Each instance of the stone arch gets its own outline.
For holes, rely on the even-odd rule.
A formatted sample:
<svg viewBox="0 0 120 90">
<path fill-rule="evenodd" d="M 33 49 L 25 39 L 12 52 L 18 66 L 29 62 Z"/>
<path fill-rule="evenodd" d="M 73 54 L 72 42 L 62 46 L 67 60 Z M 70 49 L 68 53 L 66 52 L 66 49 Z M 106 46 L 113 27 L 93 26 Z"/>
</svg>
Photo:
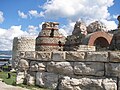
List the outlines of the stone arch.
<svg viewBox="0 0 120 90">
<path fill-rule="evenodd" d="M 105 32 L 99 31 L 98 32 L 94 32 L 89 38 L 88 45 L 92 46 L 96 46 L 94 45 L 99 43 L 105 47 L 109 46 L 111 43 L 112 39 L 112 35 L 109 34 Z"/>
</svg>

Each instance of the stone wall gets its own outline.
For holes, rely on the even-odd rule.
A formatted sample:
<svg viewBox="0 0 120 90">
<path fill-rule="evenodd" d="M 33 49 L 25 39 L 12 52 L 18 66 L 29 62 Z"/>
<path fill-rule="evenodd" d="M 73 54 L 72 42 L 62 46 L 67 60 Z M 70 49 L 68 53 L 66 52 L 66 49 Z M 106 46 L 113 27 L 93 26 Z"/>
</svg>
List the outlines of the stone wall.
<svg viewBox="0 0 120 90">
<path fill-rule="evenodd" d="M 16 80 L 17 84 L 24 83 L 28 84 L 29 85 L 37 85 L 41 87 L 45 87 L 54 89 L 59 90 L 120 90 L 120 52 L 75 52 L 71 51 L 51 52 L 30 52 L 26 51 L 28 52 L 20 52 L 20 56 L 18 65 L 17 78 Z"/>
<path fill-rule="evenodd" d="M 15 68 L 17 63 L 18 63 L 19 52 L 22 51 L 35 51 L 35 40 L 36 38 L 32 36 L 30 37 L 15 37 L 13 41 L 13 48 L 12 53 L 13 67 Z"/>
</svg>

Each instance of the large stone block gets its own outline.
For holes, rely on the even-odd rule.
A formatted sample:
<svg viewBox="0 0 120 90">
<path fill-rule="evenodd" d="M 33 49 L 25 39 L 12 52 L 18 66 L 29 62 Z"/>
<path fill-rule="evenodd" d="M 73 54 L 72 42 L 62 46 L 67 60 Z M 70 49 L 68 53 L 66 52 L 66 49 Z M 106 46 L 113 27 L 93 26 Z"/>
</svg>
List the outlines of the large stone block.
<svg viewBox="0 0 120 90">
<path fill-rule="evenodd" d="M 73 63 L 71 62 L 49 62 L 47 65 L 47 71 L 50 72 L 51 72 L 64 75 L 70 75 L 68 76 L 73 75 Z"/>
<path fill-rule="evenodd" d="M 25 76 L 25 72 L 19 72 L 18 70 L 16 80 L 16 84 L 22 84 L 24 81 Z"/>
<path fill-rule="evenodd" d="M 109 78 L 111 79 L 107 78 L 100 78 L 102 79 L 96 78 L 84 78 L 78 79 L 67 77 L 63 77 L 60 81 L 58 86 L 58 90 L 117 90 L 117 83 L 116 79 L 115 79 Z"/>
<path fill-rule="evenodd" d="M 57 52 L 53 52 L 52 55 L 52 60 L 55 61 L 65 61 L 66 57 L 66 52 L 64 51 L 60 52 L 62 51 L 55 51 Z"/>
<path fill-rule="evenodd" d="M 107 63 L 106 65 L 105 63 L 106 71 L 106 75 L 109 76 L 116 76 L 120 78 L 120 63 Z"/>
<path fill-rule="evenodd" d="M 53 73 L 41 72 L 37 72 L 36 75 L 36 85 L 40 86 L 41 87 L 46 87 L 54 89 L 57 87 L 58 81 L 58 75 L 57 75 Z"/>
<path fill-rule="evenodd" d="M 29 85 L 35 85 L 35 76 L 30 76 L 32 75 L 28 74 L 26 76 L 26 84 Z"/>
<path fill-rule="evenodd" d="M 104 74 L 104 63 L 94 62 L 75 62 L 74 65 L 74 73 L 77 75 L 90 75 L 99 76 L 103 76 Z"/>
<path fill-rule="evenodd" d="M 46 63 L 44 62 L 31 61 L 30 64 L 30 71 L 46 71 Z"/>
<path fill-rule="evenodd" d="M 25 51 L 17 51 L 16 53 L 16 57 L 24 58 L 25 56 Z"/>
<path fill-rule="evenodd" d="M 38 71 L 38 62 L 34 61 L 31 61 L 30 64 L 30 71 Z"/>
<path fill-rule="evenodd" d="M 36 52 L 36 58 L 37 60 L 46 61 L 50 61 L 51 59 L 51 52 L 45 52 L 47 51 L 43 52 L 45 51 L 41 52 Z"/>
<path fill-rule="evenodd" d="M 31 59 L 35 59 L 36 52 L 34 51 L 27 51 L 25 54 L 25 58 Z"/>
<path fill-rule="evenodd" d="M 38 71 L 46 71 L 46 69 L 47 63 L 45 62 L 39 62 L 38 65 Z"/>
<path fill-rule="evenodd" d="M 79 51 L 96 51 L 96 47 L 95 46 L 83 45 L 79 45 L 78 49 L 76 50 Z"/>
<path fill-rule="evenodd" d="M 19 63 L 18 64 L 18 70 L 23 71 L 24 71 L 28 70 L 29 66 L 29 62 L 28 61 L 24 59 L 20 59 Z"/>
<path fill-rule="evenodd" d="M 66 52 L 66 60 L 71 61 L 84 61 L 85 56 L 85 52 L 80 52 L 68 51 L 70 52 Z"/>
<path fill-rule="evenodd" d="M 110 62 L 120 62 L 120 52 L 110 52 Z"/>
<path fill-rule="evenodd" d="M 85 58 L 87 62 L 88 61 L 93 61 L 104 62 L 108 62 L 108 52 L 87 52 L 87 57 Z"/>
</svg>

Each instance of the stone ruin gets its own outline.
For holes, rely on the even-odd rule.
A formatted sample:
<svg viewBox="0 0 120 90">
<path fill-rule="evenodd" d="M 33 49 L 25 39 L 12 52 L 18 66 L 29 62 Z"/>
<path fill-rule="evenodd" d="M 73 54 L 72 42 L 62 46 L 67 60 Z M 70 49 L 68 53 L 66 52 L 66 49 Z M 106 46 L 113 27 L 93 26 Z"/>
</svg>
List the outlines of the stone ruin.
<svg viewBox="0 0 120 90">
<path fill-rule="evenodd" d="M 68 35 L 67 40 L 65 44 L 65 52 L 66 50 L 69 51 L 88 51 L 103 50 L 108 50 L 112 40 L 113 35 L 112 35 L 107 32 L 107 28 L 105 26 L 102 22 L 96 21 L 92 23 L 88 26 L 86 26 L 84 22 L 78 21 L 77 21 L 74 27 L 74 29 L 72 33 L 73 34 L 69 36 Z"/>
<path fill-rule="evenodd" d="M 55 50 L 59 51 L 63 51 L 63 46 L 65 42 L 65 37 L 61 34 L 59 33 L 58 28 L 59 23 L 55 22 L 47 22 L 42 25 L 42 29 L 37 38 L 36 39 L 36 51 L 55 51 L 53 50 L 57 51 Z"/>
<path fill-rule="evenodd" d="M 100 50 L 104 47 L 106 48 L 103 50 L 107 50 L 109 45 L 113 47 L 111 43 L 114 41 L 114 33 L 112 36 L 110 32 L 106 32 L 105 28 L 101 23 L 95 22 L 91 24 L 87 27 L 84 23 L 80 22 L 76 22 L 75 27 L 72 34 L 66 38 L 58 32 L 58 23 L 54 22 L 47 22 L 43 24 L 42 29 L 37 38 L 35 39 L 30 40 L 21 38 L 22 39 L 14 39 L 13 50 L 13 59 L 17 61 L 17 65 L 16 66 L 17 72 L 16 83 L 19 84 L 24 83 L 28 85 L 37 85 L 41 87 L 45 87 L 49 88 L 53 90 L 120 90 L 120 52 L 118 51 L 105 51 L 101 50 L 98 52 L 100 46 Z M 23 43 L 27 45 L 25 46 L 21 46 Z M 28 48 L 29 44 L 32 46 Z M 97 51 L 95 51 L 95 46 L 97 47 L 96 49 Z M 95 27 L 98 26 L 98 29 L 93 27 Z M 116 36 L 118 36 L 119 37 L 118 33 Z M 25 49 L 20 49 L 23 48 Z"/>
</svg>

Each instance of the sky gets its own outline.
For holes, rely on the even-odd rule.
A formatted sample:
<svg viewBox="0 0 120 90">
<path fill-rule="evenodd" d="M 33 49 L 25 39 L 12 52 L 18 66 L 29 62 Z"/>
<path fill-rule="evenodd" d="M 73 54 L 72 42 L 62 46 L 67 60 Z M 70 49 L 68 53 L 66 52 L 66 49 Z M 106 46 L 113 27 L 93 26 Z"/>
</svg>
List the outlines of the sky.
<svg viewBox="0 0 120 90">
<path fill-rule="evenodd" d="M 113 30 L 117 28 L 118 22 L 116 19 L 119 14 L 120 16 L 120 0 L 0 0 L 0 50 L 12 50 L 12 45 L 13 39 L 14 37 L 27 36 L 37 36 L 41 30 L 41 27 L 44 22 L 52 21 L 59 22 L 59 30 L 62 34 L 66 36 L 72 33 L 73 28 L 76 21 L 81 20 L 85 22 L 88 25 L 94 21 L 98 20 L 99 21 L 103 22 L 106 26 L 108 30 Z"/>
</svg>

